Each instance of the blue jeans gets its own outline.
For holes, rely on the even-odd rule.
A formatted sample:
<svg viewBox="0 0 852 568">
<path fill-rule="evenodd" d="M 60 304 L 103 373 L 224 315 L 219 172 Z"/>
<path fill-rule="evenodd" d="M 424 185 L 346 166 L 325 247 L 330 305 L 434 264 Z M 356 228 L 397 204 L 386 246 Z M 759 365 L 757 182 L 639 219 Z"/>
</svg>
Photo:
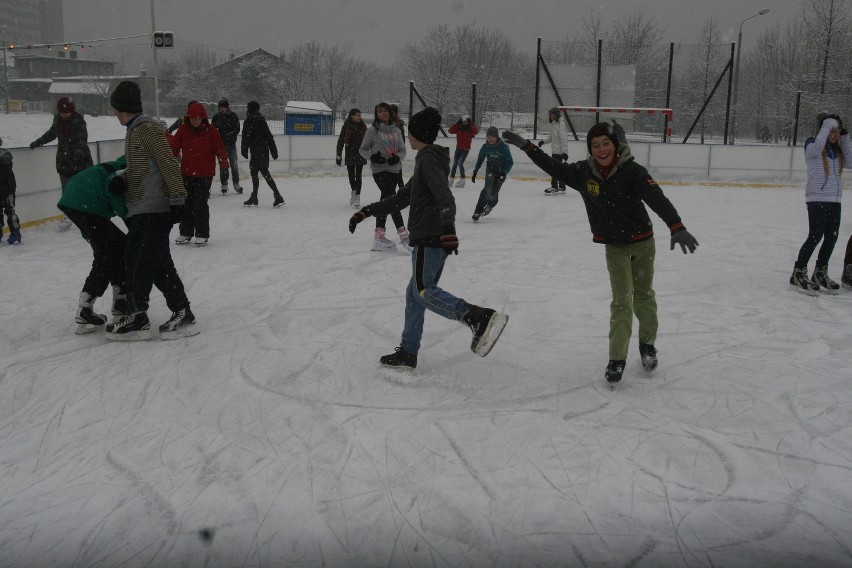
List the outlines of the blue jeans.
<svg viewBox="0 0 852 568">
<path fill-rule="evenodd" d="M 499 192 L 504 182 L 505 181 L 499 181 L 495 175 L 491 173 L 487 173 L 483 189 L 482 189 L 474 212 L 481 215 L 486 205 L 490 206 L 492 209 L 497 205 L 499 197 Z"/>
<path fill-rule="evenodd" d="M 447 254 L 442 248 L 414 246 L 411 256 L 412 260 L 412 276 L 406 291 L 405 321 L 400 346 L 409 353 L 416 355 L 419 351 L 423 330 L 424 318 L 426 309 L 448 319 L 459 321 L 468 309 L 467 303 L 437 286 L 442 273 Z"/>
<path fill-rule="evenodd" d="M 454 178 L 457 167 L 459 171 L 461 179 L 465 179 L 464 161 L 465 161 L 468 155 L 470 150 L 463 150 L 458 148 L 455 150 L 454 157 L 450 177 Z"/>
<path fill-rule="evenodd" d="M 239 178 L 238 155 L 236 143 L 225 145 L 228 156 L 231 176 L 233 179 L 234 187 L 239 187 Z M 220 168 L 220 180 L 223 185 L 229 181 L 229 169 Z"/>
</svg>

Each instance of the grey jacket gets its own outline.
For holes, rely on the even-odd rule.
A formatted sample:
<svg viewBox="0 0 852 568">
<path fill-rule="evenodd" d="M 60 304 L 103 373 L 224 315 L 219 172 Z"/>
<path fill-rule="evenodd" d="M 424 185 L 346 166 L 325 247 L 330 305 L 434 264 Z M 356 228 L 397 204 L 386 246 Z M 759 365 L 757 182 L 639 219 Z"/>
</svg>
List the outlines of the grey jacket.
<svg viewBox="0 0 852 568">
<path fill-rule="evenodd" d="M 391 172 L 401 172 L 401 163 L 391 165 L 386 162 L 377 164 L 370 159 L 372 155 L 378 152 L 386 159 L 394 155 L 398 156 L 401 161 L 406 157 L 406 147 L 401 132 L 396 126 L 377 123 L 368 127 L 361 144 L 359 151 L 360 154 L 370 165 L 372 175 L 384 171 Z"/>
</svg>

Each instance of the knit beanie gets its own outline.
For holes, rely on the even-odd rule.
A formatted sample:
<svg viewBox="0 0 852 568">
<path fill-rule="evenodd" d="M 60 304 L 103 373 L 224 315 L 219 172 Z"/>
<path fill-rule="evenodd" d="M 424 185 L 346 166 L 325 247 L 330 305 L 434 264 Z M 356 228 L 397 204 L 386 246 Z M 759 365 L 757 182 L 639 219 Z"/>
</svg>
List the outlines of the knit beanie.
<svg viewBox="0 0 852 568">
<path fill-rule="evenodd" d="M 495 137 L 499 139 L 499 133 L 498 129 L 494 126 L 491 126 L 487 129 L 486 133 L 486 137 L 491 136 Z"/>
<path fill-rule="evenodd" d="M 57 108 L 58 112 L 63 113 L 70 113 L 75 111 L 75 104 L 73 100 L 66 96 L 62 96 L 57 102 Z"/>
<path fill-rule="evenodd" d="M 189 106 L 186 116 L 191 118 L 194 117 L 198 118 L 207 119 L 208 117 L 205 109 L 203 104 L 197 102 L 190 105 Z"/>
<path fill-rule="evenodd" d="M 409 125 L 409 134 L 418 140 L 427 144 L 431 144 L 436 140 L 441 124 L 441 116 L 435 108 L 431 107 L 427 107 L 412 116 Z"/>
<path fill-rule="evenodd" d="M 612 124 L 607 122 L 596 123 L 588 132 L 587 137 L 587 146 L 590 156 L 592 152 L 592 142 L 593 138 L 601 136 L 606 136 L 609 138 L 616 149 L 616 154 L 619 151 L 620 145 L 616 130 Z"/>
<path fill-rule="evenodd" d="M 229 107 L 229 103 L 228 99 L 224 98 L 223 98 L 218 101 L 218 107 L 230 108 Z"/>
<path fill-rule="evenodd" d="M 247 105 L 247 113 L 250 114 L 255 114 L 259 113 L 260 109 L 260 104 L 256 101 L 250 101 Z"/>
<path fill-rule="evenodd" d="M 136 113 L 142 113 L 142 108 L 141 89 L 136 82 L 126 80 L 120 82 L 115 88 L 111 95 L 110 100 L 111 107 L 116 110 L 121 112 Z"/>
</svg>

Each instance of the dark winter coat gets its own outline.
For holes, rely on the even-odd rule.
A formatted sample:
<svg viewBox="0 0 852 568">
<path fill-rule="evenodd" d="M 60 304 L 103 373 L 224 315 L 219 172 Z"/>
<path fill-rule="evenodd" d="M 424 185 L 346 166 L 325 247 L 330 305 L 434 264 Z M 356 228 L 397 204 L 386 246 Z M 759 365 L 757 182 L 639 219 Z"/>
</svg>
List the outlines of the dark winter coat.
<svg viewBox="0 0 852 568">
<path fill-rule="evenodd" d="M 450 169 L 449 148 L 431 144 L 419 149 L 415 158 L 414 170 L 407 184 L 394 195 L 368 206 L 372 215 L 378 216 L 387 215 L 410 206 L 408 225 L 411 244 L 418 246 L 441 247 L 442 227 L 454 226 L 456 211 L 454 196 L 447 183 Z"/>
<path fill-rule="evenodd" d="M 180 157 L 182 175 L 189 177 L 214 177 L 216 172 L 215 167 L 217 158 L 222 169 L 229 169 L 228 155 L 218 131 L 204 119 L 201 124 L 196 130 L 187 119 L 180 127 L 175 134 L 168 138 L 174 154 Z"/>
<path fill-rule="evenodd" d="M 592 158 L 574 163 L 566 164 L 549 156 L 533 144 L 528 144 L 526 150 L 533 162 L 553 177 L 578 191 L 583 198 L 594 241 L 598 243 L 621 245 L 643 241 L 654 237 L 653 228 L 645 203 L 665 222 L 672 232 L 681 229 L 683 225 L 677 211 L 645 168 L 635 162 L 628 145 L 620 144 L 618 161 L 604 181 Z"/>
<path fill-rule="evenodd" d="M 264 116 L 258 112 L 254 114 L 248 114 L 243 124 L 243 129 L 241 147 L 241 153 L 244 158 L 249 158 L 249 151 L 251 151 L 250 164 L 250 169 L 255 171 L 268 169 L 270 154 L 273 159 L 277 159 L 278 153 L 276 144 Z"/>
<path fill-rule="evenodd" d="M 457 143 L 456 148 L 460 150 L 471 150 L 472 139 L 478 134 L 478 129 L 475 124 L 471 120 L 466 126 L 462 120 L 458 120 L 457 122 L 450 126 L 448 132 L 457 136 Z"/>
<path fill-rule="evenodd" d="M 227 113 L 217 112 L 212 119 L 212 124 L 217 128 L 225 146 L 235 145 L 240 131 L 240 122 L 237 114 L 232 111 Z"/>
<path fill-rule="evenodd" d="M 359 154 L 359 150 L 367 129 L 367 125 L 362 121 L 356 123 L 349 118 L 344 121 L 337 142 L 336 151 L 336 155 L 340 156 L 345 148 L 345 153 L 344 164 L 347 166 L 363 165 L 367 163 Z"/>
<path fill-rule="evenodd" d="M 16 179 L 13 170 L 13 157 L 10 151 L 6 149 L 0 148 L 0 209 L 8 195 L 14 195 L 16 191 Z"/>
<path fill-rule="evenodd" d="M 68 119 L 63 119 L 59 114 L 55 114 L 51 127 L 40 137 L 32 143 L 30 147 L 42 146 L 58 138 L 58 144 L 56 156 L 56 170 L 59 174 L 72 175 L 93 165 L 92 157 L 88 145 L 88 140 L 87 126 L 85 120 L 81 114 L 74 111 Z"/>
<path fill-rule="evenodd" d="M 127 214 L 127 209 L 124 196 L 115 196 L 108 189 L 108 184 L 117 171 L 125 169 L 127 163 L 125 157 L 121 156 L 117 160 L 94 165 L 73 176 L 68 182 L 57 205 L 61 210 L 70 209 L 100 216 L 108 219 L 117 215 L 124 219 Z"/>
</svg>

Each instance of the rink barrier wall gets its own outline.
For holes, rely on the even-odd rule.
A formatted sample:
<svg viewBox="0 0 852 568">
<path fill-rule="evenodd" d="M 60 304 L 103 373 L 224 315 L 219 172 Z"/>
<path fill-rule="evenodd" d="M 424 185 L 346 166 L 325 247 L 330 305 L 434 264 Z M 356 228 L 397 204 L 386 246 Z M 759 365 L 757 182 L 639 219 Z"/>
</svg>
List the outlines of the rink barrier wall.
<svg viewBox="0 0 852 568">
<path fill-rule="evenodd" d="M 725 185 L 802 185 L 807 175 L 802 147 L 704 145 L 638 142 L 629 144 L 637 162 L 647 167 L 652 176 L 663 185 L 684 183 L 719 182 Z M 23 227 L 58 220 L 62 216 L 56 205 L 60 195 L 59 177 L 55 170 L 55 144 L 31 150 L 27 148 L 11 148 L 17 182 L 16 209 Z M 334 164 L 337 136 L 299 136 L 275 135 L 280 157 L 270 163 L 270 172 L 274 177 L 305 176 L 328 176 L 335 179 L 334 183 L 346 185 L 346 169 Z M 514 164 L 509 178 L 549 181 L 548 177 L 517 148 L 511 146 Z M 93 158 L 98 162 L 114 160 L 124 152 L 124 140 L 112 140 L 89 143 Z M 475 140 L 465 163 L 466 176 L 470 178 L 483 140 Z M 567 145 L 572 162 L 588 155 L 585 141 L 574 141 Z M 239 158 L 241 185 L 251 186 L 247 161 Z M 403 176 L 409 175 L 413 166 L 413 152 L 410 148 L 403 164 Z M 455 139 L 438 139 L 437 144 L 447 146 L 452 157 L 455 146 Z M 213 189 L 218 188 L 218 167 Z M 286 193 L 286 178 L 279 185 Z M 369 166 L 365 166 L 365 177 L 369 177 Z M 543 149 L 546 153 L 550 147 L 545 145 Z"/>
</svg>

